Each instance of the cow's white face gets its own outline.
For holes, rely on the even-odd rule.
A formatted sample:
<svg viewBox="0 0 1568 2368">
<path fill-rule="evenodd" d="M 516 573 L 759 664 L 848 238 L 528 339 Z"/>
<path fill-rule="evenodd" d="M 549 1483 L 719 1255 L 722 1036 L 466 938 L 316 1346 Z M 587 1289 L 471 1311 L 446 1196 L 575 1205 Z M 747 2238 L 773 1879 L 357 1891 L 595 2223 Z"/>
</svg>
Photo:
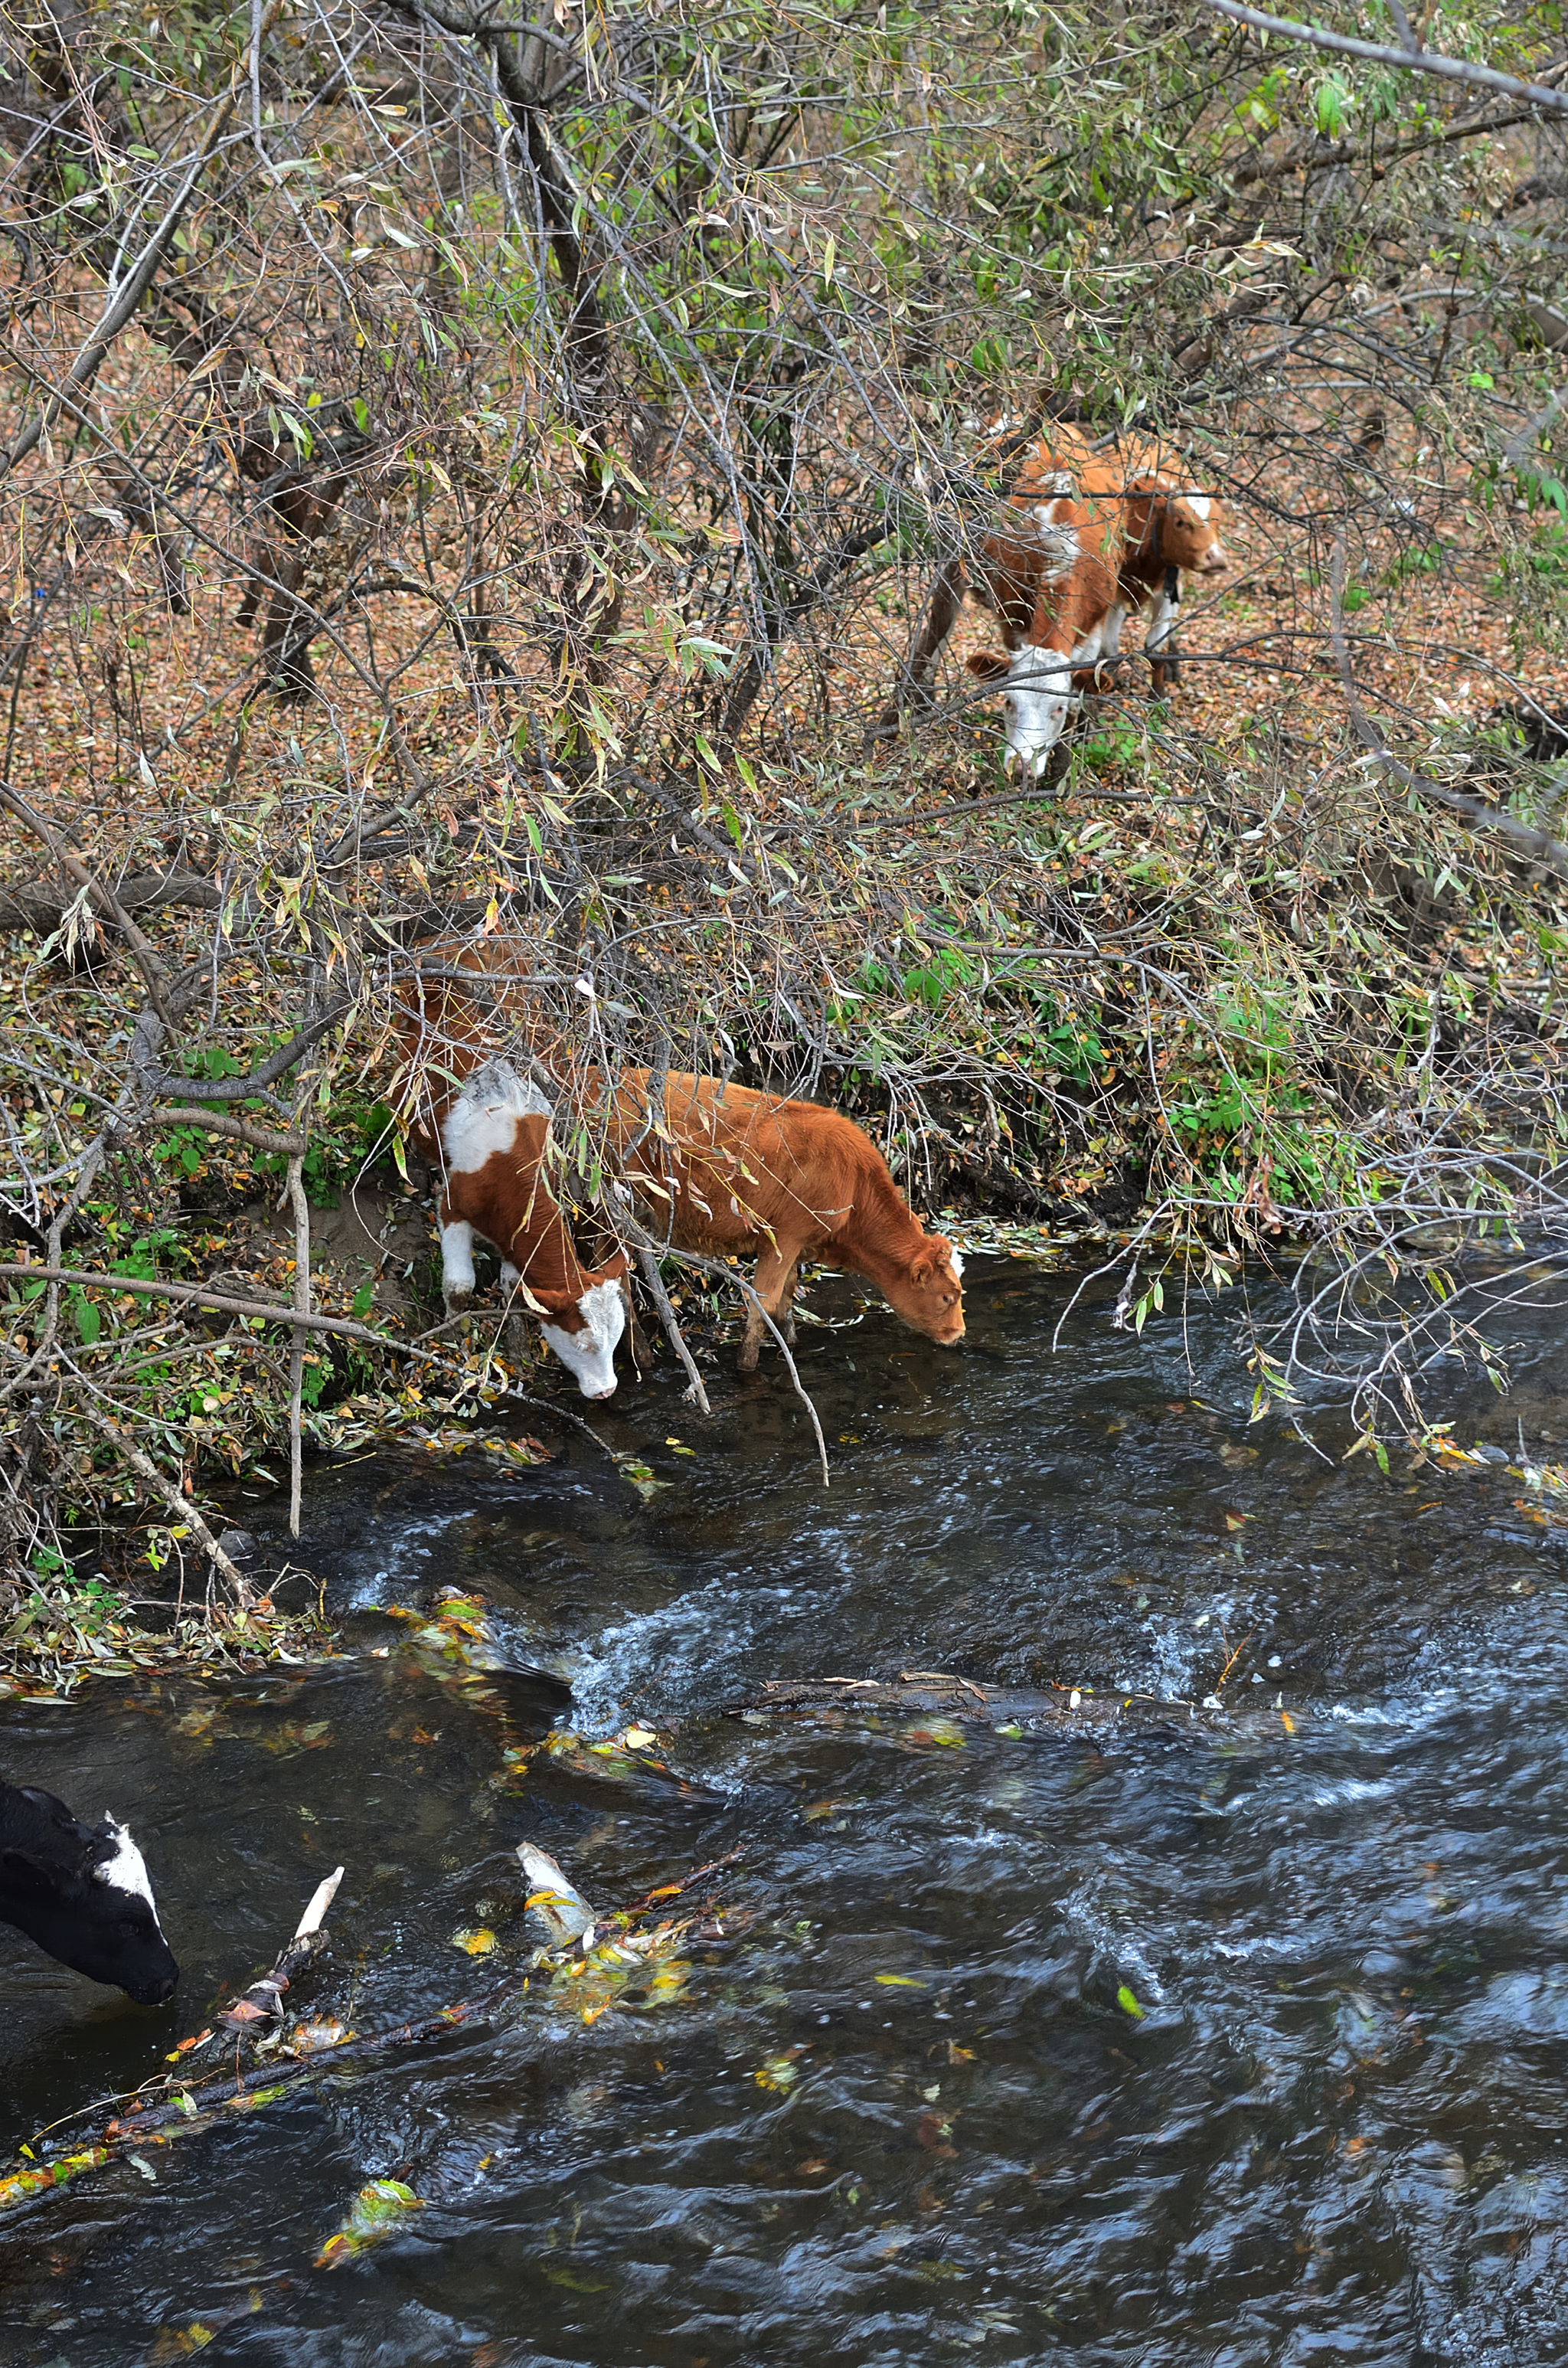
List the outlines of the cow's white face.
<svg viewBox="0 0 1568 2368">
<path fill-rule="evenodd" d="M 613 1357 L 624 1327 L 625 1309 L 621 1287 L 615 1280 L 591 1286 L 576 1304 L 584 1319 L 582 1329 L 570 1332 L 547 1321 L 540 1324 L 546 1344 L 574 1375 L 583 1395 L 591 1399 L 607 1399 L 618 1387 Z"/>
<path fill-rule="evenodd" d="M 1026 645 L 1012 654 L 1002 692 L 1004 723 L 1009 762 L 1017 758 L 1027 777 L 1038 774 L 1064 729 L 1069 710 L 1071 687 L 1070 662 L 1055 651 Z"/>
</svg>

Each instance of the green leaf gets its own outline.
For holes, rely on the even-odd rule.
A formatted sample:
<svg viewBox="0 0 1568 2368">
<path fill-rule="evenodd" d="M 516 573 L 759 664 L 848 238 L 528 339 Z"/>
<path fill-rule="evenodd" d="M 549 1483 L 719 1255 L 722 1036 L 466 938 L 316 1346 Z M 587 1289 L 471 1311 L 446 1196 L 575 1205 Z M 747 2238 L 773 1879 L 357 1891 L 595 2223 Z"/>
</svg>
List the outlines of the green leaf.
<svg viewBox="0 0 1568 2368">
<path fill-rule="evenodd" d="M 1132 2018 L 1141 2020 L 1144 2018 L 1144 2010 L 1130 1987 L 1124 1984 L 1119 1986 L 1117 1994 L 1117 2001 L 1119 2007 Z"/>
<path fill-rule="evenodd" d="M 1330 139 L 1338 139 L 1344 128 L 1351 95 L 1345 85 L 1333 75 L 1326 78 L 1317 91 L 1314 107 L 1316 126 L 1321 134 Z"/>
<path fill-rule="evenodd" d="M 79 1337 L 85 1345 L 92 1346 L 98 1340 L 101 1331 L 101 1313 L 98 1307 L 78 1292 L 74 1298 L 74 1313 Z"/>
</svg>

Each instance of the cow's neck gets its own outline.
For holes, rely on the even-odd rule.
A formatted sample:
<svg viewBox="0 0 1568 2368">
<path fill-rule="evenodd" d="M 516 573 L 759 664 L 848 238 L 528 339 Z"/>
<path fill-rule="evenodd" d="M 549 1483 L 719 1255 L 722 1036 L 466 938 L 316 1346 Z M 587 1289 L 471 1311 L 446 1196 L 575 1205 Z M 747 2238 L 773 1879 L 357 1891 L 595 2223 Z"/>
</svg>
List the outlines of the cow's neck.
<svg viewBox="0 0 1568 2368">
<path fill-rule="evenodd" d="M 924 1229 L 904 1202 L 890 1175 L 866 1178 L 865 1189 L 858 1193 L 853 1214 L 832 1246 L 851 1268 L 884 1290 L 888 1281 L 903 1275 L 926 1245 Z"/>
<path fill-rule="evenodd" d="M 553 1204 L 531 1235 L 505 1246 L 505 1253 L 534 1296 L 547 1303 L 577 1303 L 598 1278 L 582 1268 L 561 1211 Z"/>
</svg>

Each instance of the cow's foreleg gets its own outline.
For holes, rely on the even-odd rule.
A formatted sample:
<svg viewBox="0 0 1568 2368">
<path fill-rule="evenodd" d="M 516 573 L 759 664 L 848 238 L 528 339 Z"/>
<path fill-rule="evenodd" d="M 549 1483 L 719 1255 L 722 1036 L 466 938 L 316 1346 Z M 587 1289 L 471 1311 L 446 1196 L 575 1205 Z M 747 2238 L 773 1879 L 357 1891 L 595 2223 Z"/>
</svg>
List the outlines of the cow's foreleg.
<svg viewBox="0 0 1568 2368">
<path fill-rule="evenodd" d="M 796 1337 L 793 1304 L 798 1286 L 800 1259 L 798 1256 L 790 1262 L 780 1293 L 781 1329 L 787 1344 L 793 1349 Z"/>
<path fill-rule="evenodd" d="M 626 1319 L 626 1326 L 633 1363 L 640 1378 L 652 1364 L 653 1357 L 650 1341 L 640 1322 L 629 1274 L 622 1280 L 621 1290 Z"/>
<path fill-rule="evenodd" d="M 449 1307 L 472 1298 L 476 1285 L 472 1250 L 475 1231 L 472 1223 L 450 1215 L 449 1208 L 443 1212 L 440 1233 L 442 1261 L 442 1292 Z"/>
<path fill-rule="evenodd" d="M 1154 695 L 1163 696 L 1168 688 L 1175 688 L 1179 677 L 1179 661 L 1176 643 L 1179 617 L 1179 572 L 1173 567 L 1166 570 L 1161 593 L 1157 596 L 1144 647 L 1151 665 Z"/>
<path fill-rule="evenodd" d="M 1120 637 L 1129 612 L 1128 608 L 1119 602 L 1112 605 L 1108 610 L 1102 626 L 1100 649 L 1095 675 L 1096 689 L 1108 684 L 1114 686 L 1116 676 L 1115 670 L 1120 655 Z"/>
<path fill-rule="evenodd" d="M 1089 630 L 1072 649 L 1071 655 L 1073 693 L 1075 701 L 1085 693 L 1091 693 L 1098 689 L 1098 663 L 1103 650 L 1104 622 Z"/>
<path fill-rule="evenodd" d="M 754 1280 L 755 1298 L 748 1298 L 745 1329 L 738 1362 L 741 1372 L 756 1371 L 768 1317 L 783 1330 L 798 1260 L 771 1245 L 764 1247 L 759 1255 Z"/>
</svg>

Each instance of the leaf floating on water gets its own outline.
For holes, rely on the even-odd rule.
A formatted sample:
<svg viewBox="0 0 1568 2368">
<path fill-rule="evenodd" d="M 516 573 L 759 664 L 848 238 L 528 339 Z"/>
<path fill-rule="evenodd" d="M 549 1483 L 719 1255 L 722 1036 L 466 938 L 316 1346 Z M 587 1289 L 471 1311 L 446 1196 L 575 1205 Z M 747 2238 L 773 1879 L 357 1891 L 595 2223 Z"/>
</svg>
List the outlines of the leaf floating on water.
<svg viewBox="0 0 1568 2368">
<path fill-rule="evenodd" d="M 488 1955 L 498 1946 L 495 1931 L 484 1927 L 471 1929 L 462 1927 L 451 1935 L 452 1944 L 462 1949 L 472 1957 Z"/>
<path fill-rule="evenodd" d="M 535 2264 L 549 2283 L 568 2292 L 587 2294 L 595 2294 L 612 2291 L 608 2283 L 593 2279 L 579 2271 L 565 2264 L 557 2264 L 542 2261 Z"/>
<path fill-rule="evenodd" d="M 506 1667 L 504 1657 L 496 1649 L 484 1600 L 447 1589 L 437 1599 L 429 1615 L 404 1606 L 387 1606 L 387 1616 L 412 1624 L 407 1642 L 423 1654 L 475 1671 L 494 1671 Z"/>
<path fill-rule="evenodd" d="M 890 1987 L 906 1987 L 922 1989 L 929 1986 L 926 1979 L 886 1973 L 879 1973 L 873 1977 L 878 1984 Z"/>
<path fill-rule="evenodd" d="M 967 1739 L 961 1729 L 952 1721 L 937 1717 L 906 1730 L 907 1738 L 912 1743 L 921 1747 L 930 1746 L 947 1748 L 964 1748 Z"/>
<path fill-rule="evenodd" d="M 655 1732 L 639 1725 L 627 1726 L 620 1739 L 627 1748 L 635 1750 L 645 1750 L 653 1747 L 659 1740 Z"/>
<path fill-rule="evenodd" d="M 1143 2020 L 1145 2011 L 1130 1987 L 1124 1984 L 1119 1986 L 1117 1994 L 1117 2001 L 1123 2010 L 1135 2019 Z"/>
<path fill-rule="evenodd" d="M 776 2055 L 766 2059 L 755 2071 L 754 2078 L 756 2084 L 766 2091 L 785 2092 L 799 2080 L 799 2068 L 787 2055 Z"/>
<path fill-rule="evenodd" d="M 292 2055 L 301 2056 L 340 2045 L 354 2036 L 353 2032 L 335 2017 L 322 2016 L 294 2026 L 290 2033 L 288 2052 Z"/>
<path fill-rule="evenodd" d="M 312 2265 L 332 2268 L 354 2258 L 385 2237 L 407 2214 L 423 2207 L 421 2201 L 404 2182 L 393 2180 L 373 2180 L 358 2192 L 343 2227 L 326 2241 Z"/>
<path fill-rule="evenodd" d="M 620 1475 L 633 1486 L 645 1501 L 651 1499 L 658 1491 L 671 1487 L 675 1484 L 659 1479 L 649 1465 L 639 1461 L 628 1459 L 618 1465 Z"/>
<path fill-rule="evenodd" d="M 183 2328 L 166 2328 L 160 2330 L 148 2354 L 150 2368 L 162 2368 L 164 2363 L 194 2354 L 214 2340 L 218 2329 L 197 2319 Z"/>
</svg>

